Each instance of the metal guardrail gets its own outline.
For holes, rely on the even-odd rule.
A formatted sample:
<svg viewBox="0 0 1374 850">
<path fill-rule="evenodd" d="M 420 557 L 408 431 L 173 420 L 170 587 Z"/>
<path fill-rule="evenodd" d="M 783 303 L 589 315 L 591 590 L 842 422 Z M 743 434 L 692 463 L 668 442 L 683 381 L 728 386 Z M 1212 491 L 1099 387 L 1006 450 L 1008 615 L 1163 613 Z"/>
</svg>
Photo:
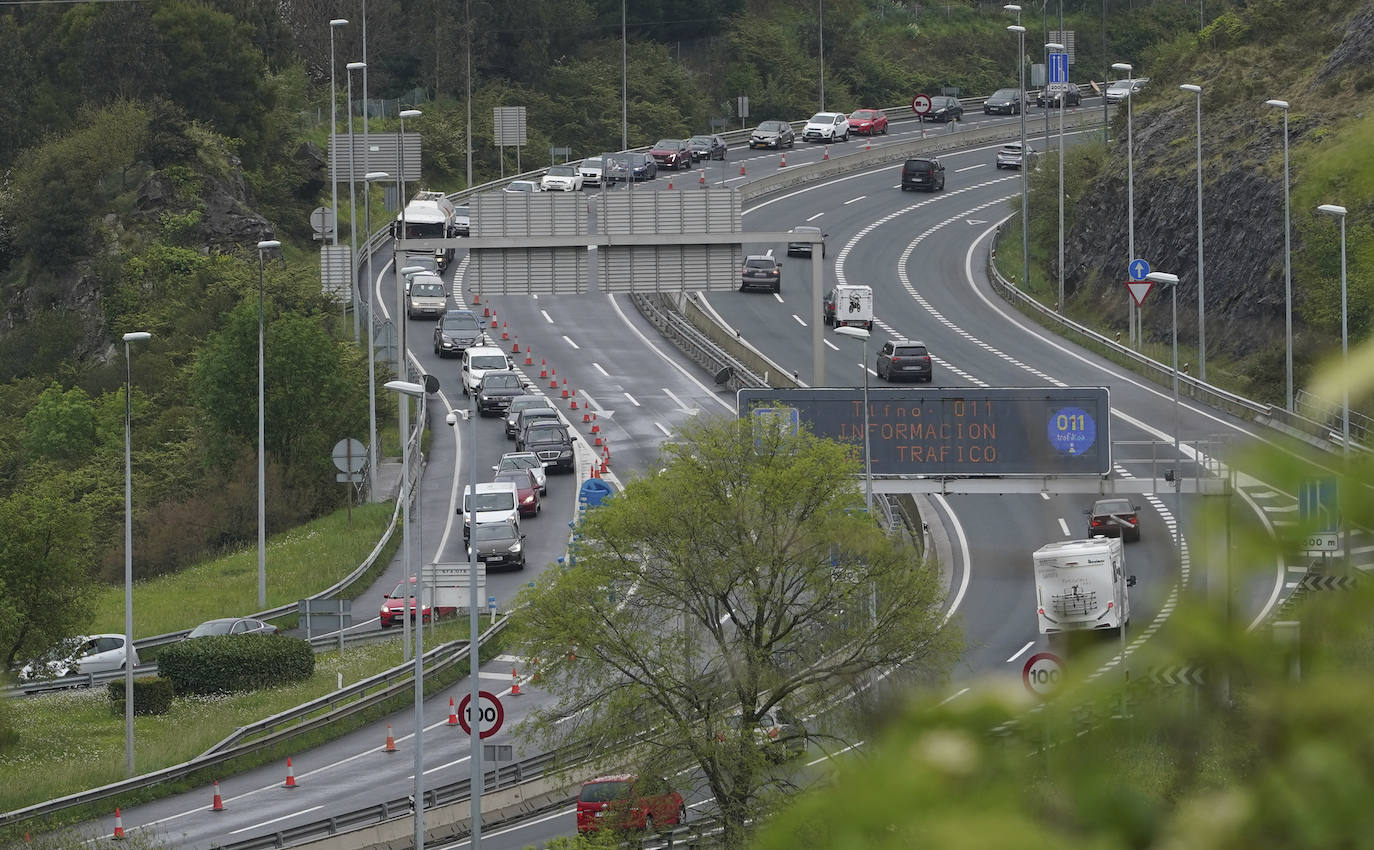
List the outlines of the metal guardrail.
<svg viewBox="0 0 1374 850">
<path fill-rule="evenodd" d="M 409 695 L 412 688 L 413 663 L 406 662 L 388 670 L 270 717 L 242 727 L 191 760 L 153 772 L 1 814 L 0 826 L 6 826 L 73 807 L 110 798 L 122 793 L 185 777 L 205 768 L 224 763 L 234 758 L 260 751 L 295 736 L 321 727 L 384 702 L 392 697 Z M 439 674 L 467 659 L 470 649 L 465 641 L 453 641 L 425 652 L 426 676 Z M 507 617 L 501 619 L 479 636 L 478 647 L 501 632 L 509 621 Z"/>
<path fill-rule="evenodd" d="M 695 362 L 717 375 L 723 370 L 729 369 L 729 376 L 725 383 L 735 390 L 745 387 L 765 387 L 765 382 L 738 360 L 725 352 L 675 310 L 666 295 L 658 293 L 631 293 L 631 300 L 642 314 L 668 339 L 675 344 Z"/>
</svg>

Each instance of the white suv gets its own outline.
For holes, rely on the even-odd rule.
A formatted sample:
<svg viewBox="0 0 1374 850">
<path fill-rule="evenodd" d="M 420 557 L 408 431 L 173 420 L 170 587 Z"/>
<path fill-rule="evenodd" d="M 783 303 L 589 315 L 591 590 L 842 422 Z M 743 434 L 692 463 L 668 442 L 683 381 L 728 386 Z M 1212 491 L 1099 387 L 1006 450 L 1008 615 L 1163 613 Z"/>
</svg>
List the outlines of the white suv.
<svg viewBox="0 0 1374 850">
<path fill-rule="evenodd" d="M 482 377 L 489 371 L 512 369 L 514 365 L 510 358 L 499 348 L 492 346 L 475 346 L 464 349 L 461 367 L 461 375 L 464 395 L 477 392 Z"/>
<path fill-rule="evenodd" d="M 571 165 L 551 165 L 541 179 L 541 190 L 546 191 L 578 191 L 582 189 L 584 180 L 576 167 Z"/>
<path fill-rule="evenodd" d="M 826 113 L 822 112 L 812 116 L 805 126 L 802 135 L 804 140 L 810 142 L 821 142 L 832 143 L 838 141 L 847 141 L 849 137 L 849 123 L 846 115 L 842 113 Z"/>
</svg>

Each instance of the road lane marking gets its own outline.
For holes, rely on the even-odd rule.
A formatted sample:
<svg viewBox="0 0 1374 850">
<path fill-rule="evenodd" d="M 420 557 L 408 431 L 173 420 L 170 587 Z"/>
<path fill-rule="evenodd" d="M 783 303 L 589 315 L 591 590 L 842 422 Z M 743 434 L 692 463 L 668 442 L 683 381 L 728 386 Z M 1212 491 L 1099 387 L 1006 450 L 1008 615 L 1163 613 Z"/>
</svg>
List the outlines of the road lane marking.
<svg viewBox="0 0 1374 850">
<path fill-rule="evenodd" d="M 850 200 L 843 202 L 843 205 L 848 205 L 864 200 L 868 196 L 864 195 L 865 196 L 859 196 Z"/>
<path fill-rule="evenodd" d="M 965 687 L 941 701 L 936 706 L 942 706 L 967 693 L 971 690 L 969 687 Z"/>
<path fill-rule="evenodd" d="M 541 315 L 545 318 L 548 323 L 554 323 L 554 321 L 545 310 L 541 309 L 540 311 Z"/>
<path fill-rule="evenodd" d="M 824 212 L 819 212 L 804 220 L 808 222 L 812 221 L 824 215 Z"/>
<path fill-rule="evenodd" d="M 285 820 L 323 808 L 323 805 L 316 805 L 316 806 L 293 812 L 289 814 L 231 831 L 230 834 L 237 834 Z"/>
<path fill-rule="evenodd" d="M 568 336 L 564 334 L 563 338 L 566 342 L 576 350 L 580 350 L 580 346 L 579 346 Z"/>
<path fill-rule="evenodd" d="M 1060 517 L 1058 519 L 1062 532 L 1065 537 L 1069 537 L 1072 536 L 1068 526 L 1064 518 Z"/>
<path fill-rule="evenodd" d="M 968 166 L 961 168 L 955 169 L 955 173 L 959 173 L 975 169 L 981 168 L 986 166 L 986 162 L 974 165 Z"/>
<path fill-rule="evenodd" d="M 828 339 L 823 339 L 824 344 L 833 350 L 838 352 L 840 349 L 833 343 Z"/>
<path fill-rule="evenodd" d="M 665 427 L 659 422 L 655 421 L 654 424 L 665 436 L 671 438 L 672 434 L 670 430 Z"/>
<path fill-rule="evenodd" d="M 807 324 L 802 318 L 795 314 L 793 314 L 793 318 L 803 327 L 807 327 Z"/>
<path fill-rule="evenodd" d="M 1005 663 L 1010 663 L 1014 662 L 1026 652 L 1034 645 L 1035 641 L 1028 641 L 1023 647 L 1007 659 Z"/>
<path fill-rule="evenodd" d="M 624 395 L 633 405 L 637 407 L 641 406 L 639 402 L 629 393 L 625 391 Z"/>
<path fill-rule="evenodd" d="M 604 412 L 605 409 L 598 403 L 584 390 L 582 394 L 582 397 L 587 406 L 588 406 L 599 412 Z"/>
<path fill-rule="evenodd" d="M 664 393 L 673 400 L 674 403 L 678 405 L 678 407 L 685 410 L 688 409 L 681 399 L 668 388 L 663 386 Z"/>
<path fill-rule="evenodd" d="M 597 362 L 593 362 L 592 364 L 595 369 L 601 373 L 604 377 L 609 377 L 609 375 L 603 367 Z"/>
<path fill-rule="evenodd" d="M 779 293 L 773 293 L 773 297 L 780 303 L 785 303 L 783 299 Z"/>
</svg>

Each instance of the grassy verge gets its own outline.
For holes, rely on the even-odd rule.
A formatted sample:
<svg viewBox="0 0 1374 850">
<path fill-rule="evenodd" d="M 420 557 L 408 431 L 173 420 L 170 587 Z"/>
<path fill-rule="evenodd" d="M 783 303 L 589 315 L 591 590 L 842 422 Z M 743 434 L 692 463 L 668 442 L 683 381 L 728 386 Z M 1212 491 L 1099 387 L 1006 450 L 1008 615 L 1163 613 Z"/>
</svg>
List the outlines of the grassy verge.
<svg viewBox="0 0 1374 850">
<path fill-rule="evenodd" d="M 25 777 L 23 782 L 5 782 L 0 789 L 0 811 L 8 811 L 124 779 L 123 717 L 114 715 L 103 688 L 37 696 L 14 701 L 13 718 L 18 729 L 29 731 L 0 763 L 7 775 Z M 135 718 L 136 764 L 142 774 L 190 760 L 240 727 L 336 690 L 340 674 L 347 685 L 401 664 L 401 644 L 398 640 L 318 655 L 316 671 L 310 680 L 288 687 L 210 698 L 177 699 L 168 715 Z M 0 840 L 52 829 L 109 814 L 108 809 L 165 797 L 290 756 L 345 734 L 412 703 L 413 690 L 405 688 L 404 693 L 381 704 L 285 742 L 174 782 L 167 782 L 90 806 L 74 807 L 45 819 L 20 825 L 0 833 Z M 468 622 L 463 619 L 441 622 L 425 642 L 430 645 L 467 638 Z M 466 664 L 426 678 L 426 694 L 445 689 L 468 673 Z M 499 637 L 482 648 L 482 659 L 489 659 L 502 650 Z"/>
<path fill-rule="evenodd" d="M 345 509 L 269 538 L 266 551 L 267 605 L 271 607 L 302 599 L 339 581 L 361 563 L 384 533 L 394 506 L 388 502 L 353 507 L 351 522 Z M 205 620 L 257 611 L 257 551 L 253 546 L 169 575 L 136 583 L 133 589 L 134 635 L 149 636 L 189 628 Z M 124 589 L 111 587 L 102 591 L 95 604 L 96 616 L 90 627 L 91 632 L 123 632 Z M 379 566 L 384 567 L 388 558 L 378 558 Z"/>
</svg>

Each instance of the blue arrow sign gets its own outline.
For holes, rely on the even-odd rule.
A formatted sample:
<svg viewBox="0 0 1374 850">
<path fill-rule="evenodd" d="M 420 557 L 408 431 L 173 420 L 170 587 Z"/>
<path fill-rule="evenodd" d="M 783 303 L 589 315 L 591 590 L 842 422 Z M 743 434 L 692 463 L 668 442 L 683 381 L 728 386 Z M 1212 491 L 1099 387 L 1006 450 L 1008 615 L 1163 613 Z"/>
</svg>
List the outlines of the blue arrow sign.
<svg viewBox="0 0 1374 850">
<path fill-rule="evenodd" d="M 1048 70 L 1049 76 L 1048 81 L 1051 83 L 1069 83 L 1069 78 L 1068 74 L 1069 58 L 1068 53 L 1050 53 L 1048 56 Z"/>
<path fill-rule="evenodd" d="M 1140 258 L 1135 258 L 1128 265 L 1129 274 L 1131 279 L 1137 281 L 1141 281 L 1145 280 L 1151 271 L 1150 263 Z"/>
</svg>

